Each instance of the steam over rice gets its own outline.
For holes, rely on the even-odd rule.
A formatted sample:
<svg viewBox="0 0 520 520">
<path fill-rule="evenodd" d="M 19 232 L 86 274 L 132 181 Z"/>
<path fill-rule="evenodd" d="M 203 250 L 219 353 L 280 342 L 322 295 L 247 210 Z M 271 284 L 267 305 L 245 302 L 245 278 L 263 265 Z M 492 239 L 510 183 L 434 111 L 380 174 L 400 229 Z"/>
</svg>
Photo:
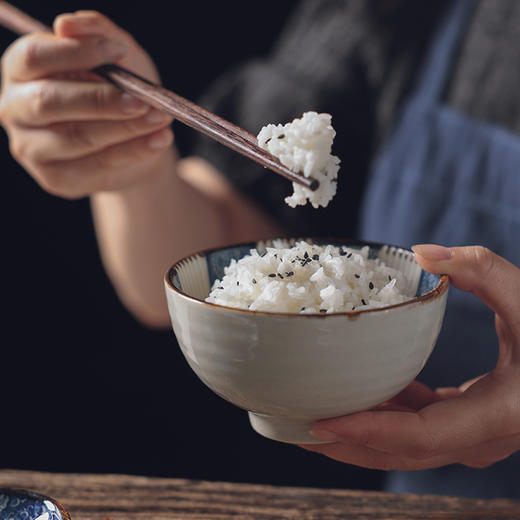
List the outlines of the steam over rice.
<svg viewBox="0 0 520 520">
<path fill-rule="evenodd" d="M 337 187 L 337 175 L 340 161 L 338 157 L 331 155 L 332 144 L 336 133 L 331 124 L 331 114 L 320 114 L 311 111 L 303 114 L 302 119 L 295 119 L 290 123 L 283 125 L 270 124 L 262 128 L 257 137 L 259 145 L 278 158 L 280 162 L 292 170 L 301 173 L 306 177 L 312 177 L 319 181 L 319 188 L 314 191 L 293 182 L 293 194 L 284 200 L 290 206 L 304 205 L 309 201 L 315 209 L 321 206 L 326 207 L 335 194 Z"/>
<path fill-rule="evenodd" d="M 293 248 L 269 247 L 262 256 L 254 249 L 239 261 L 232 260 L 221 280 L 216 280 L 206 301 L 226 306 L 252 310 L 294 313 L 328 313 L 372 309 L 401 302 L 409 298 L 400 292 L 407 282 L 401 273 L 377 260 L 368 259 L 368 245 L 360 250 L 329 245 L 319 246 L 300 241 Z"/>
</svg>

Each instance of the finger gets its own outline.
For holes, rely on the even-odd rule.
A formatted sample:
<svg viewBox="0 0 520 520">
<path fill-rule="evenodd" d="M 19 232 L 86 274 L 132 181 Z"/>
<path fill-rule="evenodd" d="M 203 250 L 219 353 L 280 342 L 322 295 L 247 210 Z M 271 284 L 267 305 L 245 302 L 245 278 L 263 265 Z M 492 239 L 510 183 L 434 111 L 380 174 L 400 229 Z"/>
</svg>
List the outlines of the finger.
<svg viewBox="0 0 520 520">
<path fill-rule="evenodd" d="M 93 11 L 79 11 L 71 14 L 62 15 L 56 18 L 54 25 L 55 33 L 60 36 L 74 38 L 80 38 L 86 35 L 98 34 L 103 36 L 112 41 L 121 41 L 128 47 L 128 51 L 124 58 L 118 63 L 154 82 L 160 82 L 158 72 L 149 57 L 130 34 L 115 24 L 108 18 L 99 12 Z"/>
<path fill-rule="evenodd" d="M 11 150 L 15 158 L 29 157 L 34 163 L 69 160 L 83 157 L 120 143 L 149 134 L 171 123 L 173 118 L 164 112 L 152 108 L 145 116 L 128 120 L 108 121 L 78 121 L 54 124 L 43 128 L 21 128 L 11 134 Z"/>
<path fill-rule="evenodd" d="M 417 411 L 439 400 L 461 396 L 462 391 L 458 388 L 438 388 L 434 391 L 424 384 L 418 381 L 413 381 L 402 391 L 394 397 L 374 408 L 374 410 L 413 412 Z"/>
<path fill-rule="evenodd" d="M 37 127 L 59 122 L 72 121 L 84 121 L 101 119 L 108 120 L 117 120 L 125 118 L 134 118 L 145 113 L 149 109 L 147 105 L 126 93 L 122 92 L 114 86 L 107 83 L 85 82 L 73 82 L 49 79 L 45 79 L 27 83 L 19 86 L 11 92 L 9 88 L 2 102 L 1 111 L 3 120 L 30 127 Z"/>
<path fill-rule="evenodd" d="M 316 423 L 312 430 L 313 435 L 321 439 L 341 441 L 351 445 L 368 447 L 403 457 L 410 457 L 416 459 L 425 459 L 473 446 L 495 438 L 516 434 L 519 428 L 520 404 L 514 398 L 504 393 L 503 384 L 495 383 L 491 375 L 474 385 L 460 397 L 439 401 L 430 405 L 416 413 L 393 411 L 368 411 Z"/>
<path fill-rule="evenodd" d="M 16 41 L 7 51 L 3 60 L 3 75 L 7 80 L 18 81 L 22 82 L 49 76 L 55 73 L 74 70 L 87 70 L 102 64 L 119 60 L 124 56 L 128 47 L 121 41 L 110 40 L 100 35 L 93 35 L 85 36 L 79 39 L 69 38 L 60 38 L 50 34 L 41 34 L 37 33 L 25 36 Z"/>
<path fill-rule="evenodd" d="M 53 27 L 55 34 L 62 37 L 79 38 L 88 35 L 97 34 L 101 34 L 125 41 L 132 38 L 129 33 L 117 25 L 106 16 L 99 12 L 94 10 L 80 10 L 73 13 L 64 13 L 57 16 L 53 23 Z"/>
<path fill-rule="evenodd" d="M 390 403 L 404 406 L 412 410 L 418 410 L 440 399 L 438 394 L 426 385 L 418 381 L 413 381 L 403 390 L 396 396 L 389 400 Z"/>
<path fill-rule="evenodd" d="M 165 128 L 146 136 L 137 138 L 108 148 L 100 152 L 76 160 L 47 163 L 43 169 L 41 167 L 37 180 L 46 191 L 65 198 L 79 198 L 95 192 L 106 191 L 123 188 L 136 182 L 153 169 L 144 166 L 148 164 L 153 164 L 172 143 L 173 135 L 170 128 Z"/>
<path fill-rule="evenodd" d="M 370 469 L 385 470 L 416 470 L 429 469 L 455 463 L 461 463 L 470 467 L 479 468 L 487 467 L 510 456 L 520 448 L 520 436 L 516 435 L 483 443 L 460 450 L 450 452 L 440 455 L 420 459 L 403 456 L 398 456 L 367 447 L 353 446 L 338 442 L 326 444 L 318 444 L 298 445 L 304 449 L 324 455 L 338 461 Z"/>
<path fill-rule="evenodd" d="M 298 445 L 303 449 L 324 455 L 337 461 L 369 469 L 382 470 L 386 471 L 395 470 L 417 470 L 434 468 L 446 465 L 455 462 L 451 454 L 439 456 L 421 460 L 398 456 L 388 453 L 379 451 L 368 447 L 364 447 L 347 445 L 338 442 L 327 444 L 318 444 Z"/>
<path fill-rule="evenodd" d="M 438 400 L 443 399 L 447 399 L 459 397 L 464 392 L 465 388 L 461 387 L 462 388 L 452 387 L 441 387 L 434 390 L 438 397 Z"/>
<path fill-rule="evenodd" d="M 460 385 L 459 390 L 461 392 L 463 392 L 470 388 L 471 386 L 479 381 L 484 378 L 488 374 L 484 374 L 482 375 L 474 378 L 467 381 L 466 381 Z"/>
<path fill-rule="evenodd" d="M 511 436 L 483 443 L 471 449 L 467 449 L 459 455 L 459 462 L 468 466 L 476 468 L 482 468 L 487 467 L 494 463 L 507 458 L 520 449 L 520 434 Z"/>
<path fill-rule="evenodd" d="M 520 291 L 520 270 L 508 261 L 482 246 L 476 246 L 445 248 L 441 246 L 426 244 L 413 246 L 417 262 L 427 271 L 438 274 L 448 274 L 453 285 L 462 290 L 472 292 L 516 330 L 520 332 L 520 299 L 518 295 Z"/>
</svg>

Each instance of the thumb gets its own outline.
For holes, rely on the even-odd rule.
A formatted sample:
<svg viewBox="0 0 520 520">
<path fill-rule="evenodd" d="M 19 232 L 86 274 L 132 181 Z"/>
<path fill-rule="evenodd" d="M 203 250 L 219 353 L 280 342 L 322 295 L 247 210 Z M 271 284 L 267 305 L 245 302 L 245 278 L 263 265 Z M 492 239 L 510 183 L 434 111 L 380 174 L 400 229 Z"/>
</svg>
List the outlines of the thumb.
<svg viewBox="0 0 520 520">
<path fill-rule="evenodd" d="M 54 31 L 57 36 L 71 38 L 80 38 L 92 35 L 102 35 L 110 40 L 121 42 L 127 48 L 127 52 L 125 56 L 119 63 L 136 73 L 141 75 L 153 82 L 159 82 L 159 75 L 152 60 L 144 50 L 129 33 L 117 25 L 106 16 L 96 11 L 78 11 L 74 13 L 68 13 L 60 15 L 56 18 L 53 25 Z"/>
<path fill-rule="evenodd" d="M 450 248 L 431 244 L 412 245 L 417 262 L 427 271 L 437 274 L 448 274 L 452 284 L 460 290 L 471 292 L 480 299 L 498 315 L 513 330 L 520 332 L 520 270 L 511 263 L 484 247 L 480 246 L 454 247 Z"/>
</svg>

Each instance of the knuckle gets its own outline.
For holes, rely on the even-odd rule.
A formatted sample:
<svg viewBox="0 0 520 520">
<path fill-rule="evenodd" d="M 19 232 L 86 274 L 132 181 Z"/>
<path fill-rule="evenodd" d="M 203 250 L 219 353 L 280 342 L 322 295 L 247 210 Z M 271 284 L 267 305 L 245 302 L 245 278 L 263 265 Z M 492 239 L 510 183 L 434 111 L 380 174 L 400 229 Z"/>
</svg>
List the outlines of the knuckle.
<svg viewBox="0 0 520 520">
<path fill-rule="evenodd" d="M 13 49 L 15 44 L 12 44 L 2 55 L 0 63 L 1 67 L 2 84 L 6 84 L 5 83 L 10 77 L 10 63 L 12 59 Z"/>
<path fill-rule="evenodd" d="M 34 35 L 30 35 L 21 38 L 19 44 L 19 48 L 20 56 L 21 60 L 22 70 L 31 70 L 35 68 L 39 65 L 41 57 L 40 52 L 40 43 L 38 37 Z"/>
<path fill-rule="evenodd" d="M 478 266 L 480 272 L 484 274 L 492 272 L 494 268 L 495 264 L 496 256 L 491 250 L 484 246 L 474 246 L 471 248 L 472 260 L 476 266 Z"/>
<path fill-rule="evenodd" d="M 30 34 L 21 37 L 11 44 L 5 51 L 2 56 L 1 62 L 2 78 L 4 80 L 19 76 L 23 78 L 25 72 L 31 69 L 38 64 L 39 58 L 39 36 L 34 34 Z"/>
<path fill-rule="evenodd" d="M 33 95 L 31 96 L 29 106 L 29 112 L 31 117 L 37 120 L 43 119 L 57 107 L 57 99 L 56 90 L 50 81 L 43 80 L 35 84 Z"/>
</svg>

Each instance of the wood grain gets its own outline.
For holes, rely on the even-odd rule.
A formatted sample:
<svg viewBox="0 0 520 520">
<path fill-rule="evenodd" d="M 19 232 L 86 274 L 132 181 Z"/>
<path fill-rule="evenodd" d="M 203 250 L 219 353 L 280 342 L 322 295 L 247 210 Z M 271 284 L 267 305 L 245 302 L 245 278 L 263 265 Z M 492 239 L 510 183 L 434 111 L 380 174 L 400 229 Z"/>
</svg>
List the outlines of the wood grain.
<svg viewBox="0 0 520 520">
<path fill-rule="evenodd" d="M 117 520 L 327 520 L 388 520 L 392 519 L 413 520 L 427 519 L 432 520 L 520 520 L 520 501 L 502 499 L 490 500 L 477 500 L 463 498 L 326 489 L 303 488 L 199 481 L 180 479 L 166 479 L 119 475 L 100 475 L 58 474 L 24 471 L 0 470 L 0 486 L 21 487 L 51 496 L 64 505 L 71 514 L 73 520 L 100 520 L 106 518 Z"/>
</svg>

